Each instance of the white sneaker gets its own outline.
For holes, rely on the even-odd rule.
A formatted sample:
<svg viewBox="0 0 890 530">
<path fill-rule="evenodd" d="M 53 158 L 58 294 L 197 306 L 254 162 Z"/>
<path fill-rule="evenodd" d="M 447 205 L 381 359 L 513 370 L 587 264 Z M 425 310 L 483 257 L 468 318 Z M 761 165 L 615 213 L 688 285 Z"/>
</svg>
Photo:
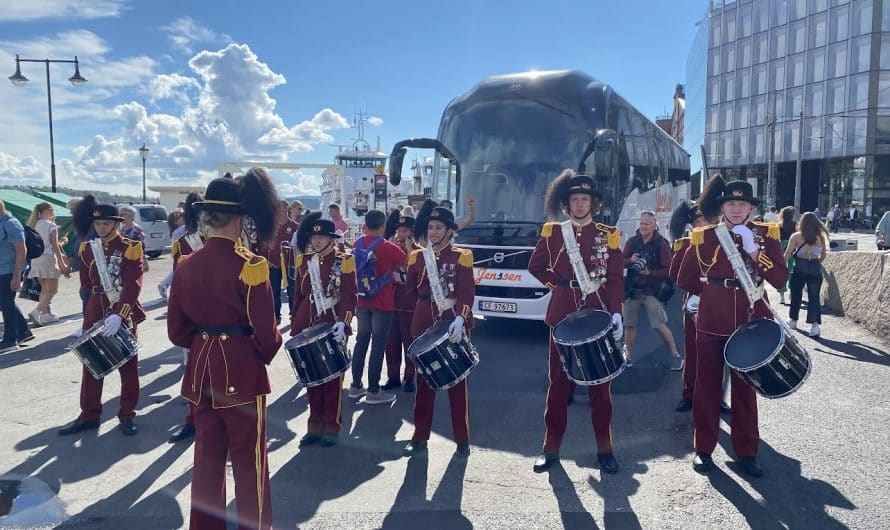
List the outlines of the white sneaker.
<svg viewBox="0 0 890 530">
<path fill-rule="evenodd" d="M 348 393 L 349 398 L 356 399 L 360 398 L 366 394 L 366 391 L 364 387 L 357 387 L 350 385 Z"/>
<path fill-rule="evenodd" d="M 40 312 L 38 308 L 36 308 L 33 310 L 28 314 L 31 320 L 36 324 L 40 325 L 39 322 Z"/>
<path fill-rule="evenodd" d="M 158 284 L 158 289 L 160 296 L 162 300 L 167 300 L 167 296 L 166 287 L 162 284 Z"/>
<path fill-rule="evenodd" d="M 796 330 L 798 329 L 797 322 L 796 320 L 789 319 L 785 320 L 787 324 L 791 329 Z"/>
<path fill-rule="evenodd" d="M 43 313 L 38 316 L 37 323 L 42 326 L 58 322 L 59 318 L 55 316 L 50 313 Z"/>
<path fill-rule="evenodd" d="M 812 337 L 816 337 L 820 335 L 821 333 L 820 325 L 813 323 L 809 331 L 809 336 Z"/>
<path fill-rule="evenodd" d="M 367 393 L 365 399 L 365 403 L 370 404 L 384 404 L 393 402 L 397 397 L 393 394 L 386 393 L 379 390 L 375 393 Z"/>
</svg>

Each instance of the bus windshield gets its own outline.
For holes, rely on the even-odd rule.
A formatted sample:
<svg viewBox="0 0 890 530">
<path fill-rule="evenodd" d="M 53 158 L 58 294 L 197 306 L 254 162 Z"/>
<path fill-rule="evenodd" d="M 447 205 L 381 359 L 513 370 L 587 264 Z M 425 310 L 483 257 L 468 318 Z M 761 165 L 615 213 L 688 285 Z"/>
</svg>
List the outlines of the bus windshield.
<svg viewBox="0 0 890 530">
<path fill-rule="evenodd" d="M 544 222 L 543 197 L 548 185 L 564 168 L 575 168 L 592 135 L 582 117 L 573 115 L 573 109 L 562 102 L 527 99 L 482 100 L 445 117 L 439 137 L 459 159 L 462 169 L 462 181 L 458 197 L 454 197 L 457 218 L 466 216 L 465 198 L 469 193 L 475 200 L 475 219 L 476 223 L 497 222 Z"/>
</svg>

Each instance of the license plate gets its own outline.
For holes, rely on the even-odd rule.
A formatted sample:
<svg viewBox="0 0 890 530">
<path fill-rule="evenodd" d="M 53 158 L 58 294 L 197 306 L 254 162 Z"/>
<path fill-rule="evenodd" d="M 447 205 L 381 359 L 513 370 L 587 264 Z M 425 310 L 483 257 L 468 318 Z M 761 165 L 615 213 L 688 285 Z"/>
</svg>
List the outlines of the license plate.
<svg viewBox="0 0 890 530">
<path fill-rule="evenodd" d="M 515 313 L 517 312 L 517 304 L 515 303 L 489 301 L 479 301 L 479 308 L 480 310 L 496 312 Z"/>
</svg>

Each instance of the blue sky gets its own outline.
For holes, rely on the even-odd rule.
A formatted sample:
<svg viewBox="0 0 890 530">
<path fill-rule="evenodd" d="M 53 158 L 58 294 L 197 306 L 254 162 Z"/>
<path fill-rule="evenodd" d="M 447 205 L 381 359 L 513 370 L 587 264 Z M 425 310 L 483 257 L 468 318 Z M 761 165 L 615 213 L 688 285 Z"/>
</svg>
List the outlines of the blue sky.
<svg viewBox="0 0 890 530">
<path fill-rule="evenodd" d="M 685 69 L 695 23 L 704 13 L 706 0 L 644 1 L 481 1 L 419 2 L 299 1 L 239 2 L 233 1 L 3 0 L 0 10 L 0 64 L 13 74 L 15 52 L 31 58 L 80 58 L 87 85 L 76 89 L 65 81 L 73 72 L 67 64 L 51 67 L 58 183 L 86 189 L 100 188 L 133 193 L 141 187 L 141 164 L 137 150 L 144 141 L 150 149 L 148 183 L 207 183 L 221 161 L 247 159 L 328 163 L 337 150 L 329 145 L 349 141 L 354 110 L 366 108 L 376 119 L 366 132 L 372 143 L 380 135 L 384 151 L 404 137 L 435 135 L 441 111 L 452 98 L 487 76 L 533 69 L 578 69 L 610 83 L 650 118 L 670 110 L 674 84 L 685 81 Z M 0 184 L 49 184 L 49 156 L 44 65 L 23 63 L 23 73 L 32 80 L 24 88 L 0 81 Z M 280 189 L 288 194 L 318 190 L 317 174 L 276 173 Z"/>
</svg>

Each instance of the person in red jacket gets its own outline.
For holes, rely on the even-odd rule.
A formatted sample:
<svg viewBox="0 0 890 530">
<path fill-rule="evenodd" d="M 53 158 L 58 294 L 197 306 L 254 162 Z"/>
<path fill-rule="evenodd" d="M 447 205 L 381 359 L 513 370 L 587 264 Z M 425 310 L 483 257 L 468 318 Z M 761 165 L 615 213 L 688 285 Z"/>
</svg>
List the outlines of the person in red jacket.
<svg viewBox="0 0 890 530">
<path fill-rule="evenodd" d="M 202 249 L 185 257 L 178 265 L 168 303 L 168 336 L 173 344 L 190 350 L 180 393 L 195 407 L 194 417 L 196 430 L 191 497 L 190 530 L 226 529 L 226 460 L 231 460 L 235 486 L 238 528 L 269 529 L 272 521 L 266 434 L 266 395 L 271 392 L 266 366 L 273 360 L 283 341 L 276 324 L 267 260 L 248 251 L 239 241 L 244 215 L 250 215 L 254 222 L 258 241 L 270 241 L 275 235 L 277 199 L 274 188 L 263 168 L 252 168 L 243 177 L 214 179 L 207 188 L 204 200 L 195 204 L 208 237 Z"/>
<path fill-rule="evenodd" d="M 351 332 L 350 326 L 357 302 L 354 256 L 341 250 L 334 242 L 340 238 L 336 228 L 331 220 L 321 219 L 321 212 L 314 212 L 305 216 L 297 233 L 297 253 L 295 261 L 294 310 L 291 319 L 291 334 L 296 335 L 316 324 L 326 322 L 335 323 L 335 338 L 343 342 Z M 300 441 L 300 447 L 320 442 L 325 447 L 336 445 L 341 424 L 341 394 L 343 379 L 342 375 L 323 384 L 307 388 L 310 410 L 307 433 Z M 311 259 L 318 259 L 320 275 L 326 297 L 330 299 L 330 309 L 318 316 L 314 300 L 309 267 Z"/>
<path fill-rule="evenodd" d="M 612 315 L 613 332 L 617 341 L 623 333 L 622 306 L 624 300 L 622 259 L 619 228 L 593 222 L 593 216 L 598 213 L 601 205 L 601 196 L 592 178 L 586 175 L 578 175 L 567 169 L 558 176 L 548 189 L 545 199 L 546 213 L 554 220 L 563 212 L 568 218 L 586 267 L 602 284 L 598 290 L 584 297 L 577 284 L 563 237 L 561 222 L 550 222 L 545 224 L 528 266 L 529 272 L 550 289 L 552 295 L 545 318 L 547 325 L 553 328 L 564 318 L 581 307 L 601 309 Z M 545 415 L 545 433 L 542 453 L 536 460 L 532 469 L 541 473 L 559 460 L 559 450 L 567 425 L 567 405 L 575 386 L 565 374 L 551 333 L 549 345 L 549 379 Z M 593 425 L 600 467 L 606 473 L 618 472 L 618 463 L 613 454 L 611 431 L 612 402 L 609 382 L 588 387 Z"/>
<path fill-rule="evenodd" d="M 678 275 L 678 283 L 687 292 L 700 297 L 699 310 L 696 319 L 697 370 L 693 400 L 694 444 L 695 454 L 692 465 L 696 471 L 707 473 L 714 468 L 712 454 L 719 435 L 720 407 L 723 397 L 724 346 L 732 333 L 751 318 L 771 317 L 766 295 L 749 310 L 749 301 L 726 253 L 721 246 L 715 230 L 717 224 L 693 229 L 690 248 L 685 252 Z M 712 192 L 699 204 L 707 218 L 720 213 L 744 261 L 748 272 L 756 284 L 766 281 L 776 287 L 783 285 L 787 278 L 787 267 L 780 244 L 778 226 L 748 221 L 759 201 L 753 194 L 753 187 L 746 181 L 724 182 L 721 176 L 715 176 L 707 183 Z M 764 472 L 757 460 L 759 442 L 756 395 L 753 389 L 733 371 L 731 377 L 731 436 L 733 449 L 743 471 L 751 476 L 760 476 Z"/>
<path fill-rule="evenodd" d="M 463 334 L 471 329 L 473 324 L 472 306 L 475 293 L 475 284 L 473 274 L 473 256 L 471 250 L 452 246 L 452 240 L 458 227 L 450 210 L 437 206 L 418 216 L 415 227 L 418 236 L 427 240 L 435 256 L 436 264 L 448 308 L 438 308 L 435 303 L 425 265 L 425 258 L 422 250 L 413 250 L 409 256 L 406 284 L 408 295 L 417 299 L 411 329 L 412 336 L 416 339 L 439 320 L 454 319 L 449 327 L 449 341 L 459 342 Z M 408 457 L 426 452 L 432 426 L 435 397 L 435 391 L 431 389 L 423 377 L 418 377 L 414 411 L 415 430 L 404 452 Z M 455 456 L 464 457 L 470 455 L 469 436 L 468 376 L 460 382 L 447 390 L 451 414 L 453 438 L 457 445 Z"/>
<path fill-rule="evenodd" d="M 83 319 L 82 331 L 90 330 L 98 321 L 105 319 L 101 334 L 109 336 L 116 334 L 121 326 L 127 326 L 135 335 L 137 325 L 145 320 L 146 316 L 138 300 L 142 284 L 143 268 L 143 250 L 141 242 L 121 237 L 120 226 L 123 219 L 114 205 L 98 204 L 94 196 L 88 193 L 76 210 L 74 222 L 80 233 L 88 233 L 91 224 L 102 244 L 103 256 L 95 256 L 89 241 L 81 242 L 79 250 L 81 290 L 90 293 Z M 102 410 L 101 397 L 104 379 L 95 379 L 84 365 L 82 372 L 80 395 L 81 412 L 78 418 L 60 429 L 58 434 L 67 435 L 99 427 Z M 133 420 L 139 396 L 138 356 L 134 356 L 118 369 L 121 377 L 121 391 L 120 408 L 118 414 L 120 430 L 127 435 L 135 435 L 139 430 Z M 112 302 L 103 287 L 96 263 L 98 259 L 104 261 L 113 283 L 120 285 L 119 300 Z"/>
<path fill-rule="evenodd" d="M 387 390 L 402 387 L 407 394 L 416 390 L 416 373 L 414 363 L 406 355 L 412 340 L 411 324 L 417 300 L 409 294 L 405 283 L 407 274 L 407 256 L 413 251 L 422 248 L 413 240 L 413 228 L 415 220 L 413 216 L 403 215 L 397 210 L 393 210 L 387 221 L 385 237 L 397 245 L 406 255 L 405 262 L 394 275 L 393 299 L 395 311 L 386 348 L 386 359 L 388 382 L 380 388 Z M 404 378 L 401 377 L 401 364 L 403 356 L 405 365 Z"/>
<path fill-rule="evenodd" d="M 275 313 L 277 322 L 281 322 L 281 290 L 288 287 L 287 266 L 292 255 L 289 250 L 290 243 L 300 224 L 288 218 L 288 202 L 282 199 L 278 204 L 278 224 L 275 237 L 269 242 L 257 245 L 257 253 L 265 257 L 270 266 L 270 279 L 275 305 Z"/>
</svg>

